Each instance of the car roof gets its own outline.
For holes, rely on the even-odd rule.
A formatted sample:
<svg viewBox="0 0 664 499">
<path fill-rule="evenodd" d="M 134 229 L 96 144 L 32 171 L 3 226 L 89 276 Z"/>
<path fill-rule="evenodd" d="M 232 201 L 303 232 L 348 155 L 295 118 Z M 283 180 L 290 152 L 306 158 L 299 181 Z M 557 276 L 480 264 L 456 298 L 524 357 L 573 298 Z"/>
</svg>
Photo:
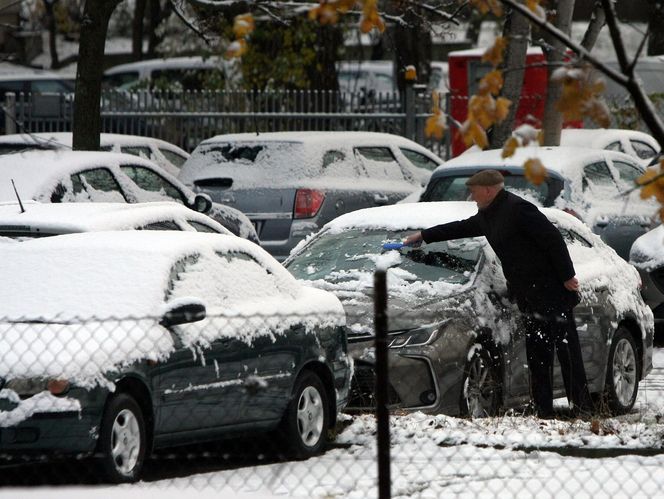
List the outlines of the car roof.
<svg viewBox="0 0 664 499">
<path fill-rule="evenodd" d="M 187 69 L 210 68 L 217 68 L 221 69 L 227 64 L 222 57 L 212 57 L 192 56 L 190 57 L 158 58 L 117 65 L 108 69 L 103 73 L 106 75 L 111 75 L 122 72 L 129 71 L 136 71 L 143 72 L 148 70 L 161 69 Z"/>
<path fill-rule="evenodd" d="M 256 134 L 252 133 L 218 135 L 205 140 L 200 145 L 207 144 L 234 142 L 266 143 L 271 142 L 287 142 L 318 145 L 322 144 L 339 145 L 384 145 L 393 144 L 426 150 L 430 155 L 432 153 L 413 141 L 397 135 L 374 132 L 362 132 L 309 131 L 305 132 L 272 132 Z"/>
<path fill-rule="evenodd" d="M 25 81 L 51 79 L 63 80 L 72 82 L 75 78 L 75 75 L 61 74 L 49 71 L 4 62 L 0 64 L 0 81 Z"/>
<path fill-rule="evenodd" d="M 41 132 L 39 133 L 24 133 L 4 135 L 0 135 L 0 144 L 33 144 L 37 146 L 46 146 L 52 143 L 56 146 L 60 145 L 66 148 L 72 148 L 73 133 L 69 132 Z M 173 144 L 157 138 L 134 135 L 107 133 L 100 133 L 100 147 L 115 145 L 137 145 L 154 144 L 158 147 L 162 147 L 174 149 L 180 151 L 188 157 L 190 155 Z"/>
<path fill-rule="evenodd" d="M 324 228 L 333 232 L 340 232 L 355 229 L 375 229 L 397 231 L 419 230 L 441 224 L 467 219 L 477 213 L 477 206 L 474 202 L 456 201 L 441 201 L 433 202 L 407 203 L 362 209 L 342 215 L 326 224 Z M 573 216 L 560 210 L 552 208 L 538 208 L 550 219 L 555 221 L 561 226 L 571 228 L 590 240 L 597 241 L 596 237 L 585 224 Z"/>
<path fill-rule="evenodd" d="M 649 134 L 637 130 L 615 129 L 563 129 L 561 132 L 561 146 L 586 146 L 602 148 L 611 143 L 619 140 L 623 138 L 636 139 L 644 141 L 659 151 L 660 147 L 659 143 Z"/>
<path fill-rule="evenodd" d="M 219 232 L 228 235 L 232 234 L 217 222 L 207 216 L 192 210 L 176 202 L 120 203 L 40 203 L 28 200 L 22 203 L 26 211 L 22 212 L 17 202 L 0 203 L 0 230 L 4 232 L 21 229 L 21 232 L 56 234 L 79 232 L 128 230 L 156 222 L 167 220 L 200 222 L 215 228 Z"/>
<path fill-rule="evenodd" d="M 132 155 L 119 153 L 59 150 L 46 150 L 32 151 L 31 150 L 0 156 L 0 201 L 16 200 L 16 195 L 11 181 L 13 180 L 22 199 L 31 199 L 42 193 L 50 186 L 54 188 L 62 178 L 87 168 L 96 167 L 111 167 L 126 164 L 141 165 L 161 172 L 162 170 L 151 161 Z"/>
<path fill-rule="evenodd" d="M 517 147 L 515 154 L 508 158 L 502 158 L 502 149 L 487 150 L 463 154 L 446 162 L 435 170 L 431 177 L 447 176 L 452 173 L 457 173 L 461 170 L 477 169 L 479 165 L 481 169 L 492 168 L 501 169 L 506 168 L 515 172 L 523 169 L 525 161 L 532 158 L 538 158 L 550 172 L 555 172 L 566 178 L 572 178 L 577 176 L 579 172 L 579 166 L 590 161 L 603 161 L 607 156 L 615 160 L 625 161 L 631 164 L 638 165 L 632 157 L 626 154 L 615 151 L 577 147 L 551 146 L 542 147 L 538 146 Z"/>
</svg>

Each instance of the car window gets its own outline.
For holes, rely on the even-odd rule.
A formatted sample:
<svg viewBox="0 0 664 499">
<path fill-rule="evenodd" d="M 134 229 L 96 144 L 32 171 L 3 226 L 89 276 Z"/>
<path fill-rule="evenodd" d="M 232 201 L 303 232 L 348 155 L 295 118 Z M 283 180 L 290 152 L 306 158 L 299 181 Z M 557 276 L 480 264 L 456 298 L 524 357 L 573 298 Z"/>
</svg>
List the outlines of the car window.
<svg viewBox="0 0 664 499">
<path fill-rule="evenodd" d="M 0 93 L 4 94 L 5 93 L 10 92 L 19 93 L 24 91 L 24 86 L 22 81 L 5 81 L 0 83 Z"/>
<path fill-rule="evenodd" d="M 111 75 L 106 75 L 103 77 L 104 85 L 108 87 L 119 87 L 136 81 L 139 79 L 139 75 L 138 71 L 130 71 L 126 72 L 118 73 Z"/>
<path fill-rule="evenodd" d="M 145 230 L 168 231 L 181 231 L 182 229 L 173 221 L 167 220 L 156 222 L 147 224 L 139 228 L 139 230 Z"/>
<path fill-rule="evenodd" d="M 550 177 L 539 185 L 535 185 L 528 181 L 523 175 L 513 174 L 504 174 L 506 190 L 510 191 L 542 206 L 551 206 L 562 190 L 563 184 L 559 179 Z M 450 176 L 433 179 L 424 196 L 425 201 L 464 201 L 469 199 L 470 192 L 464 183 L 470 178 L 471 174 L 466 175 Z"/>
<path fill-rule="evenodd" d="M 630 139 L 630 142 L 635 151 L 637 155 L 641 159 L 649 159 L 653 157 L 657 154 L 657 151 L 648 144 L 644 142 L 637 140 Z"/>
<path fill-rule="evenodd" d="M 288 269 L 297 279 L 312 280 L 323 279 L 328 282 L 339 283 L 360 279 L 358 273 L 373 273 L 376 263 L 376 259 L 380 257 L 383 243 L 402 240 L 410 233 L 373 229 L 357 229 L 338 233 L 328 232 L 313 240 L 308 247 L 289 262 Z M 478 262 L 482 253 L 482 239 L 461 239 L 457 240 L 433 243 L 417 248 L 406 248 L 399 251 L 399 257 L 395 262 L 393 273 L 396 278 L 408 282 L 426 281 L 433 282 L 462 283 L 468 282 L 474 274 Z"/>
<path fill-rule="evenodd" d="M 211 233 L 220 233 L 220 232 L 213 228 L 203 223 L 198 222 L 190 220 L 186 222 L 198 232 Z"/>
<path fill-rule="evenodd" d="M 173 151 L 167 149 L 159 148 L 159 150 L 170 163 L 179 168 L 186 162 L 187 158 Z"/>
<path fill-rule="evenodd" d="M 150 169 L 141 166 L 131 165 L 122 165 L 121 169 L 131 180 L 135 182 L 138 187 L 146 191 L 159 193 L 161 195 L 177 201 L 181 203 L 186 204 L 183 194 L 169 181 Z"/>
<path fill-rule="evenodd" d="M 86 170 L 70 176 L 71 188 L 70 192 L 61 182 L 51 196 L 51 202 L 74 201 L 117 202 L 128 202 L 119 184 L 111 172 L 105 168 L 96 168 L 94 169 Z"/>
<path fill-rule="evenodd" d="M 150 148 L 146 146 L 121 146 L 120 151 L 123 153 L 129 154 L 140 157 L 148 159 L 154 160 L 154 156 Z"/>
<path fill-rule="evenodd" d="M 614 141 L 605 147 L 606 150 L 610 150 L 614 151 L 625 152 L 620 141 Z"/>
<path fill-rule="evenodd" d="M 637 179 L 643 175 L 643 170 L 637 166 L 626 162 L 613 160 L 613 166 L 617 171 L 619 179 L 621 182 L 631 187 L 635 184 Z"/>
<path fill-rule="evenodd" d="M 400 148 L 401 151 L 408 160 L 412 162 L 415 166 L 423 168 L 432 171 L 437 168 L 439 164 L 423 154 L 404 148 Z"/>
<path fill-rule="evenodd" d="M 615 183 L 606 163 L 602 161 L 586 165 L 584 169 L 583 185 L 584 191 L 588 186 L 593 186 L 603 188 L 616 188 Z"/>
<path fill-rule="evenodd" d="M 404 176 L 398 163 L 391 150 L 386 147 L 357 147 L 355 150 L 362 160 L 362 163 L 370 178 L 380 179 L 399 180 L 404 180 Z"/>
<path fill-rule="evenodd" d="M 226 254 L 202 254 L 195 263 L 186 264 L 183 270 L 177 274 L 170 294 L 172 298 L 200 296 L 203 291 L 210 316 L 221 309 L 226 310 L 234 305 L 249 301 L 254 302 L 261 302 L 268 298 L 282 295 L 278 278 L 246 253 L 240 252 L 233 252 Z M 239 280 L 238 276 L 244 277 Z"/>
<path fill-rule="evenodd" d="M 49 92 L 58 93 L 68 93 L 73 92 L 74 88 L 73 84 L 58 80 L 33 80 L 30 87 L 32 92 L 39 93 L 45 93 Z"/>
<path fill-rule="evenodd" d="M 324 153 L 322 162 L 323 172 L 324 175 L 336 177 L 356 177 L 360 176 L 360 170 L 357 164 L 353 159 L 348 157 L 344 152 L 337 150 L 329 150 Z"/>
</svg>

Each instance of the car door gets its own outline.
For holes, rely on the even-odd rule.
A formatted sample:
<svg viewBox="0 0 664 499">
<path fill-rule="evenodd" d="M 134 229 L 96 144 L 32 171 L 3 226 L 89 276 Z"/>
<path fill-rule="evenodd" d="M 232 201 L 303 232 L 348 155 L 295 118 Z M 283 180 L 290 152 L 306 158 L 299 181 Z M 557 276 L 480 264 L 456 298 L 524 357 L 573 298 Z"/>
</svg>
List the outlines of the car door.
<svg viewBox="0 0 664 499">
<path fill-rule="evenodd" d="M 368 180 L 364 185 L 366 185 L 365 207 L 369 207 L 393 204 L 407 196 L 416 189 L 415 185 L 409 182 L 390 148 L 386 146 L 356 146 L 354 149 L 355 157 L 366 173 Z"/>
<path fill-rule="evenodd" d="M 325 194 L 327 201 L 321 208 L 320 225 L 329 221 L 340 215 L 367 207 L 365 190 L 368 179 L 364 168 L 356 161 L 352 150 L 340 147 L 335 147 L 324 152 L 322 159 L 322 177 L 325 187 Z"/>
<path fill-rule="evenodd" d="M 160 432 L 167 433 L 223 426 L 237 423 L 243 419 L 244 392 L 243 383 L 248 369 L 246 359 L 251 349 L 248 344 L 229 335 L 217 334 L 220 330 L 228 325 L 222 318 L 214 315 L 216 295 L 214 287 L 201 286 L 199 282 L 210 283 L 202 275 L 209 271 L 213 273 L 214 260 L 204 259 L 196 254 L 176 263 L 172 269 L 165 300 L 191 296 L 191 290 L 197 288 L 209 307 L 208 316 L 204 321 L 171 327 L 177 347 L 166 362 L 160 365 L 156 373 L 159 409 L 158 414 L 158 425 Z"/>
</svg>

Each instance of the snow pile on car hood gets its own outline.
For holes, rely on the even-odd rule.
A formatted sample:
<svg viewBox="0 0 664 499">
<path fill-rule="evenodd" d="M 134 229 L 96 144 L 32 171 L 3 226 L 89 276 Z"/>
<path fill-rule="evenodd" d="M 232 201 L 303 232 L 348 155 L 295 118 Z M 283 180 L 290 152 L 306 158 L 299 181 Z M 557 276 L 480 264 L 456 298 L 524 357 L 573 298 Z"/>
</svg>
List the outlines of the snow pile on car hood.
<svg viewBox="0 0 664 499">
<path fill-rule="evenodd" d="M 630 251 L 630 263 L 643 270 L 650 271 L 664 264 L 664 226 L 660 225 L 635 240 Z"/>
</svg>

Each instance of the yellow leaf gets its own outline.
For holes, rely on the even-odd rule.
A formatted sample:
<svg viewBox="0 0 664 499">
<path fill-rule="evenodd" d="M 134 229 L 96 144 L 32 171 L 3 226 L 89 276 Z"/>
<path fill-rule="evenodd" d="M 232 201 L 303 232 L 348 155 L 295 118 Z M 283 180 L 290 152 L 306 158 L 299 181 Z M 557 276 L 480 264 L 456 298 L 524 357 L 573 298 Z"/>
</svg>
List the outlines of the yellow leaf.
<svg viewBox="0 0 664 499">
<path fill-rule="evenodd" d="M 509 113 L 509 109 L 511 105 L 511 101 L 506 98 L 500 97 L 496 100 L 495 111 L 495 119 L 498 123 L 503 120 L 507 117 Z"/>
<path fill-rule="evenodd" d="M 475 144 L 482 149 L 486 148 L 488 145 L 488 141 L 485 130 L 476 122 L 468 119 L 462 126 L 460 130 L 464 143 L 468 146 Z"/>
<path fill-rule="evenodd" d="M 479 82 L 478 91 L 479 94 L 484 94 L 489 93 L 493 95 L 498 95 L 503 85 L 503 81 L 502 72 L 499 70 L 493 70 L 485 75 Z"/>
<path fill-rule="evenodd" d="M 432 136 L 439 140 L 442 139 L 446 129 L 445 122 L 445 115 L 441 111 L 437 111 L 437 112 L 427 118 L 425 126 L 425 134 L 427 138 Z"/>
<path fill-rule="evenodd" d="M 232 42 L 227 48 L 223 56 L 228 59 L 233 58 L 241 57 L 248 49 L 246 41 L 244 39 L 240 39 Z"/>
<path fill-rule="evenodd" d="M 538 0 L 526 0 L 525 3 L 527 8 L 532 11 L 532 12 L 537 13 L 537 8 L 539 5 L 540 1 Z"/>
<path fill-rule="evenodd" d="M 490 127 L 494 122 L 495 102 L 492 96 L 487 94 L 488 95 L 475 95 L 471 97 L 468 106 L 468 120 L 470 121 L 477 122 L 481 127 L 486 128 Z"/>
<path fill-rule="evenodd" d="M 236 38 L 244 38 L 248 35 L 254 30 L 255 26 L 254 18 L 251 13 L 247 13 L 241 15 L 235 16 L 234 21 L 233 30 Z"/>
<path fill-rule="evenodd" d="M 362 19 L 360 23 L 360 30 L 364 33 L 368 33 L 375 27 L 381 33 L 386 29 L 383 21 L 378 12 L 377 0 L 364 0 Z"/>
<path fill-rule="evenodd" d="M 415 81 L 417 78 L 417 74 L 416 69 L 414 66 L 410 65 L 405 68 L 404 78 L 408 81 Z"/>
<path fill-rule="evenodd" d="M 494 43 L 494 45 L 485 51 L 482 57 L 482 62 L 488 62 L 496 67 L 503 61 L 504 51 L 507 45 L 507 39 L 503 37 L 497 37 Z"/>
<path fill-rule="evenodd" d="M 501 157 L 506 158 L 513 156 L 516 150 L 519 146 L 519 140 L 515 137 L 510 137 L 505 143 L 502 150 Z"/>
<path fill-rule="evenodd" d="M 537 186 L 543 183 L 548 174 L 546 169 L 538 158 L 530 158 L 524 163 L 525 177 L 528 181 Z"/>
</svg>

